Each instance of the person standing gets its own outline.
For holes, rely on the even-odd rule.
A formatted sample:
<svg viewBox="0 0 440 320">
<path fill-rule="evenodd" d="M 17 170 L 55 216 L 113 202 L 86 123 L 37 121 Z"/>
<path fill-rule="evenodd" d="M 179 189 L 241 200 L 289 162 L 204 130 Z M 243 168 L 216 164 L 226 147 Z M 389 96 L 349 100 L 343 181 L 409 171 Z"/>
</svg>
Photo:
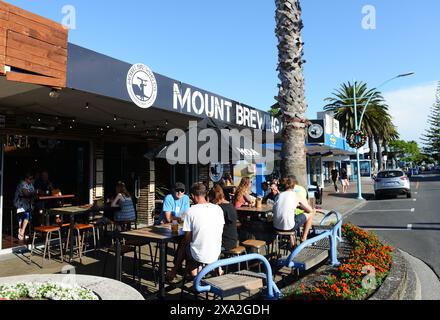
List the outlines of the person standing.
<svg viewBox="0 0 440 320">
<path fill-rule="evenodd" d="M 14 205 L 17 211 L 19 222 L 18 239 L 22 241 L 26 239 L 25 232 L 26 234 L 26 229 L 31 219 L 32 209 L 34 198 L 36 194 L 35 189 L 33 185 L 34 177 L 31 173 L 27 173 L 22 181 L 18 185 L 14 197 Z"/>
<path fill-rule="evenodd" d="M 339 179 L 339 172 L 336 167 L 333 167 L 333 171 L 332 169 L 331 174 L 332 179 L 335 189 L 336 193 L 339 193 L 339 189 L 337 183 Z"/>
<path fill-rule="evenodd" d="M 209 203 L 206 198 L 207 194 L 207 187 L 202 183 L 195 183 L 191 189 L 191 197 L 195 205 L 190 208 L 185 212 L 183 230 L 186 233 L 179 247 L 176 260 L 173 269 L 166 275 L 167 281 L 172 281 L 181 267 L 183 260 L 186 260 L 186 270 L 193 277 L 197 276 L 200 267 L 204 264 L 211 264 L 217 261 L 220 257 L 222 245 L 222 238 L 225 222 L 223 210 L 218 205 Z"/>
<path fill-rule="evenodd" d="M 341 177 L 342 187 L 342 191 L 345 195 L 347 193 L 349 185 L 349 180 L 347 170 L 344 168 L 342 168 L 341 173 Z"/>
<path fill-rule="evenodd" d="M 166 196 L 164 200 L 163 207 L 162 211 L 159 218 L 158 224 L 163 224 L 172 223 L 173 220 L 180 219 L 187 209 L 188 210 L 190 207 L 190 201 L 189 197 L 185 193 L 185 186 L 183 183 L 177 182 L 173 187 L 172 193 Z"/>
</svg>

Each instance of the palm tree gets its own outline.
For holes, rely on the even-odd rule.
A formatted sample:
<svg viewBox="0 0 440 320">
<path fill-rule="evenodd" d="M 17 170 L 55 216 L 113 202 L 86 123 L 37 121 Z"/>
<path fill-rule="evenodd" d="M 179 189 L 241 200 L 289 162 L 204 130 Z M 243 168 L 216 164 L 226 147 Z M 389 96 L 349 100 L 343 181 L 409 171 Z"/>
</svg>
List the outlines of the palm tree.
<svg viewBox="0 0 440 320">
<path fill-rule="evenodd" d="M 284 175 L 295 175 L 301 185 L 306 186 L 307 182 L 305 138 L 305 130 L 308 122 L 305 118 L 307 107 L 305 101 L 303 67 L 303 52 L 304 44 L 302 40 L 301 31 L 303 27 L 303 23 L 301 17 L 301 8 L 299 0 L 275 0 L 276 8 L 276 35 L 278 39 L 279 62 L 277 70 L 279 71 L 279 78 L 281 82 L 279 86 L 279 94 L 276 100 L 278 101 L 283 119 L 283 147 L 282 154 L 284 161 L 281 169 Z"/>
<path fill-rule="evenodd" d="M 377 156 L 378 158 L 378 168 L 380 172 L 383 168 L 382 146 L 384 147 L 386 155 L 388 152 L 388 144 L 393 141 L 398 140 L 400 137 L 398 132 L 392 121 L 391 117 L 384 120 L 384 124 L 381 131 L 379 131 L 376 135 L 375 141 L 378 152 Z"/>
<path fill-rule="evenodd" d="M 362 82 L 356 84 L 356 93 L 354 93 L 354 84 L 349 82 L 341 84 L 341 87 L 334 92 L 332 96 L 324 100 L 330 103 L 323 108 L 327 111 L 332 111 L 335 117 L 340 123 L 341 130 L 345 135 L 350 131 L 355 129 L 354 104 L 354 96 L 356 96 L 356 102 L 358 106 L 358 119 L 360 118 L 363 108 L 370 98 L 371 98 L 364 116 L 362 124 L 362 128 L 368 137 L 370 152 L 370 159 L 374 165 L 374 142 L 378 149 L 378 157 L 379 167 L 382 168 L 382 144 L 384 140 L 391 141 L 395 135 L 396 131 L 386 105 L 380 92 L 374 89 L 368 90 L 367 84 Z M 393 134 L 391 128 L 395 129 Z"/>
</svg>

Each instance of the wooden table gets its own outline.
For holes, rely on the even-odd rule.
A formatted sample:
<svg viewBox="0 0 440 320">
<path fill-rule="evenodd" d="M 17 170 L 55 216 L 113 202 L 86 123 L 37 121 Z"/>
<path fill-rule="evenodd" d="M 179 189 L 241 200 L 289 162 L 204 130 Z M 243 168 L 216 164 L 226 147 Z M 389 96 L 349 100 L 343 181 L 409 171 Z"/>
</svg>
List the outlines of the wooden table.
<svg viewBox="0 0 440 320">
<path fill-rule="evenodd" d="M 55 200 L 59 200 L 70 199 L 75 198 L 75 195 L 63 195 L 59 196 L 59 195 L 52 196 L 48 196 L 42 195 L 44 196 L 38 196 L 37 200 L 42 201 Z"/>
<path fill-rule="evenodd" d="M 74 236 L 75 220 L 75 216 L 79 215 L 83 215 L 91 212 L 91 207 L 85 206 L 74 206 L 70 207 L 60 208 L 55 208 L 50 210 L 50 215 L 62 215 L 60 216 L 69 215 L 70 217 L 70 229 L 69 250 L 70 250 L 69 261 L 70 263 L 73 259 L 73 244 Z"/>
<path fill-rule="evenodd" d="M 273 211 L 273 207 L 274 206 L 270 205 L 265 204 L 267 205 L 262 205 L 262 207 L 261 208 L 251 207 L 243 207 L 236 209 L 236 210 L 238 214 L 248 215 L 258 215 L 265 214 L 269 213 Z"/>
<path fill-rule="evenodd" d="M 167 258 L 167 251 L 166 253 L 167 244 L 172 241 L 182 239 L 184 235 L 184 233 L 181 227 L 179 227 L 179 234 L 172 234 L 170 225 L 163 225 L 160 226 L 144 228 L 120 233 L 120 235 L 116 237 L 116 280 L 121 281 L 121 247 L 120 238 L 139 240 L 144 240 L 157 243 L 159 247 L 159 289 L 158 296 L 161 300 L 164 298 L 166 293 L 165 286 L 165 282 Z"/>
<path fill-rule="evenodd" d="M 49 215 L 46 214 L 47 212 L 46 204 L 49 202 L 56 201 L 60 201 L 68 199 L 72 199 L 76 197 L 75 195 L 41 195 L 37 197 L 37 201 L 41 202 L 42 207 L 40 208 L 45 212 L 46 220 L 46 225 L 49 225 L 50 221 L 49 220 Z"/>
</svg>

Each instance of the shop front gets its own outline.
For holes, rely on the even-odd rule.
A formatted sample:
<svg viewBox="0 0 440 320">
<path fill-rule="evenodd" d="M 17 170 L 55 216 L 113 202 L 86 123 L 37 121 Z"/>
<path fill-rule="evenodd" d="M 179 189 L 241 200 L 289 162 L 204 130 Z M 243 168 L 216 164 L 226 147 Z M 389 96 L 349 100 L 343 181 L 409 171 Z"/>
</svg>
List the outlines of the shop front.
<svg viewBox="0 0 440 320">
<path fill-rule="evenodd" d="M 170 132 L 187 130 L 190 121 L 199 121 L 209 118 L 230 125 L 235 128 L 278 134 L 282 131 L 280 120 L 266 113 L 238 102 L 153 72 L 143 64 L 130 64 L 69 43 L 67 30 L 54 22 L 2 2 L 0 19 L 8 19 L 11 10 L 17 15 L 22 15 L 21 26 L 14 25 L 14 21 L 9 21 L 7 29 L 0 29 L 0 40 L 5 38 L 4 47 L 0 42 L 0 137 L 2 141 L 0 170 L 0 221 L 2 233 L 0 252 L 9 252 L 26 244 L 17 240 L 18 221 L 13 201 L 16 186 L 28 171 L 35 176 L 46 170 L 58 193 L 74 196 L 62 205 L 79 205 L 106 202 L 114 196 L 117 181 L 124 181 L 135 200 L 139 224 L 149 225 L 153 224 L 156 195 L 166 192 L 174 182 L 180 181 L 190 186 L 194 181 L 210 181 L 210 164 L 200 162 L 170 165 L 166 159 L 157 159 L 156 154 L 167 142 L 167 136 Z M 27 32 L 36 28 L 36 20 L 46 32 Z M 233 173 L 233 167 L 224 164 L 223 174 Z"/>
</svg>

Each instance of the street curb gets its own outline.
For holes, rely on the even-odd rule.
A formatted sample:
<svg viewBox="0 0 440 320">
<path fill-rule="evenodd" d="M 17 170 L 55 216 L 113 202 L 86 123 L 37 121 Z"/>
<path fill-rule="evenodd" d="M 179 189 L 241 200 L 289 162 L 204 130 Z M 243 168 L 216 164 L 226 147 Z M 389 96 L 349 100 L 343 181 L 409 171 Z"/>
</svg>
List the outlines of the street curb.
<svg viewBox="0 0 440 320">
<path fill-rule="evenodd" d="M 410 262 L 407 257 L 405 257 L 406 252 L 403 251 L 403 250 L 399 250 L 404 254 L 404 257 L 407 262 L 408 267 L 407 270 L 407 278 L 405 290 L 404 294 L 401 300 L 422 300 L 421 285 L 420 281 Z"/>
<path fill-rule="evenodd" d="M 394 257 L 392 266 L 389 274 L 379 289 L 367 300 L 402 300 L 404 296 L 406 289 L 406 282 L 408 278 L 408 271 L 409 263 L 400 251 L 399 249 L 394 252 Z"/>
<path fill-rule="evenodd" d="M 344 218 L 347 218 L 355 212 L 362 208 L 363 207 L 367 204 L 367 200 L 360 200 L 359 203 L 358 203 L 347 211 L 345 212 L 340 212 Z"/>
</svg>

